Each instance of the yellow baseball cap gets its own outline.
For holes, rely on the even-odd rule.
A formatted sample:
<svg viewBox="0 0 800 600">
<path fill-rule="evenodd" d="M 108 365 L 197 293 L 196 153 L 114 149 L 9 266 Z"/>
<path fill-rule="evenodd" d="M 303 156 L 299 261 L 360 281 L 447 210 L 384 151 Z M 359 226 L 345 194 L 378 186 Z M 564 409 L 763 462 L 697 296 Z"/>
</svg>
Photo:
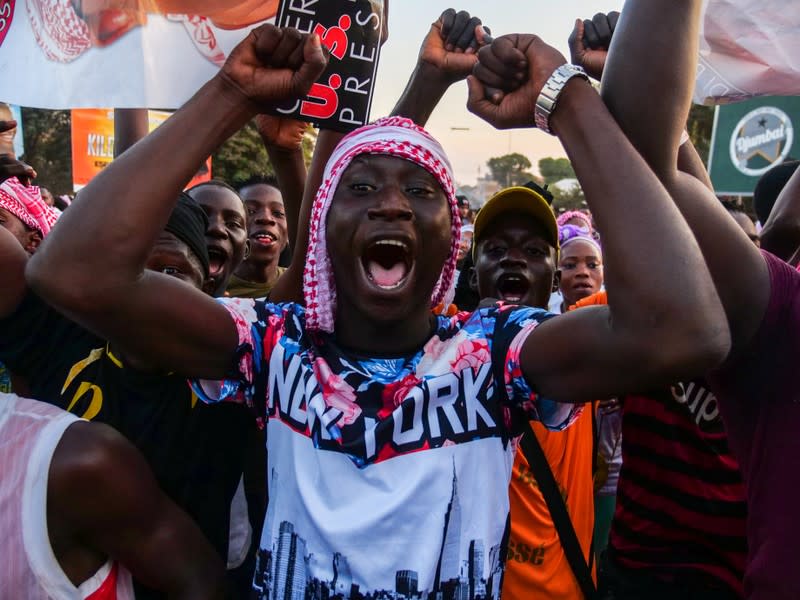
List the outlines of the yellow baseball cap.
<svg viewBox="0 0 800 600">
<path fill-rule="evenodd" d="M 523 186 L 516 186 L 503 189 L 490 198 L 477 214 L 474 222 L 473 247 L 473 258 L 475 258 L 478 243 L 490 223 L 502 214 L 512 212 L 528 214 L 543 225 L 548 235 L 546 241 L 558 251 L 559 247 L 559 240 L 558 227 L 555 216 L 550 206 L 543 196 L 533 189 Z"/>
</svg>

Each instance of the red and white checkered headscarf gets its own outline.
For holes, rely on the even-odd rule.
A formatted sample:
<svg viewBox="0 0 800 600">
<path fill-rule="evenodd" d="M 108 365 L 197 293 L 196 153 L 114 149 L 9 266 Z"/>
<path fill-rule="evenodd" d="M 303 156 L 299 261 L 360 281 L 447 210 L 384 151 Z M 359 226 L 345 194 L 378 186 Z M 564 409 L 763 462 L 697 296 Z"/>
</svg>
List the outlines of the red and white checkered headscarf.
<svg viewBox="0 0 800 600">
<path fill-rule="evenodd" d="M 337 295 L 326 237 L 326 222 L 330 205 L 343 173 L 355 157 L 365 154 L 386 155 L 397 157 L 416 163 L 434 175 L 446 194 L 451 214 L 451 249 L 431 298 L 431 306 L 435 306 L 444 301 L 452 293 L 460 233 L 461 221 L 459 217 L 451 165 L 442 147 L 431 135 L 408 119 L 400 117 L 385 117 L 356 130 L 342 139 L 327 163 L 322 182 L 315 199 L 310 219 L 309 245 L 304 274 L 304 294 L 307 329 L 333 332 Z"/>
<path fill-rule="evenodd" d="M 32 229 L 38 230 L 44 238 L 58 219 L 58 213 L 51 207 L 44 202 L 39 187 L 33 186 L 25 187 L 15 176 L 6 180 L 0 184 L 0 208 L 4 208 L 21 220 L 26 225 Z"/>
</svg>

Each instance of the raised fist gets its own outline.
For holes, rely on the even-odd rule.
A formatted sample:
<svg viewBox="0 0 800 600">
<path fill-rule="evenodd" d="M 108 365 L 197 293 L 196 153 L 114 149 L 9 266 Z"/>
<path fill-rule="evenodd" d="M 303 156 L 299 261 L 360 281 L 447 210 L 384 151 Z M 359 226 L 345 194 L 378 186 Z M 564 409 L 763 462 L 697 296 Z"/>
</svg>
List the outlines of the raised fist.
<svg viewBox="0 0 800 600">
<path fill-rule="evenodd" d="M 301 148 L 303 139 L 306 131 L 308 127 L 308 123 L 289 118 L 264 114 L 256 115 L 255 121 L 257 129 L 265 145 L 271 147 L 286 150 L 295 150 Z"/>
<path fill-rule="evenodd" d="M 12 155 L 4 154 L 0 154 L 0 183 L 12 177 L 16 177 L 24 185 L 30 185 L 32 179 L 35 179 L 37 175 L 36 171 L 30 166 L 16 159 Z"/>
<path fill-rule="evenodd" d="M 609 48 L 620 14 L 619 12 L 613 11 L 607 14 L 598 13 L 590 20 L 576 20 L 575 26 L 568 40 L 572 63 L 583 68 L 593 78 L 600 80 L 603 72 Z"/>
<path fill-rule="evenodd" d="M 468 109 L 494 126 L 499 129 L 534 126 L 534 106 L 542 88 L 555 69 L 567 62 L 564 56 L 554 48 L 542 41 L 538 36 L 530 34 L 511 34 L 496 39 L 489 45 L 479 50 L 478 61 L 473 70 L 473 76 L 468 78 L 469 92 Z M 496 103 L 486 98 L 486 87 L 503 89 L 505 81 L 513 77 L 524 66 L 526 70 L 524 78 L 519 88 L 506 94 Z"/>
<path fill-rule="evenodd" d="M 467 11 L 457 12 L 451 8 L 444 11 L 437 21 L 433 23 L 422 45 L 419 55 L 419 63 L 434 68 L 443 80 L 450 84 L 465 78 L 470 74 L 477 60 L 477 50 L 484 45 L 485 36 L 489 33 L 488 28 L 483 27 L 480 18 L 471 16 Z"/>
<path fill-rule="evenodd" d="M 231 53 L 218 75 L 231 84 L 249 100 L 263 107 L 270 107 L 276 104 L 304 96 L 326 67 L 328 58 L 317 35 L 308 35 L 291 28 L 280 28 L 267 24 L 253 30 Z"/>
</svg>

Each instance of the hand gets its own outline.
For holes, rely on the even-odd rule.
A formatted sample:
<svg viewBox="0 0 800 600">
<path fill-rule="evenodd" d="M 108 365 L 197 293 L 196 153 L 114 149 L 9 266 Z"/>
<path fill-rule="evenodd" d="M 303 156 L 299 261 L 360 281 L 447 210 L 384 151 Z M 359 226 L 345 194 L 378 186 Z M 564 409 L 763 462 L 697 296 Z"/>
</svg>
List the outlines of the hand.
<svg viewBox="0 0 800 600">
<path fill-rule="evenodd" d="M 473 75 L 468 78 L 469 92 L 468 109 L 494 126 L 499 129 L 535 126 L 533 108 L 542 88 L 555 69 L 567 62 L 564 56 L 554 48 L 548 45 L 537 36 L 530 34 L 511 34 L 495 39 L 492 44 L 479 50 L 478 61 L 473 70 Z M 485 87 L 501 88 L 504 81 L 515 74 L 524 65 L 527 69 L 523 83 L 518 89 L 503 96 L 497 104 L 486 98 Z"/>
<path fill-rule="evenodd" d="M 612 37 L 621 13 L 614 11 L 607 14 L 598 13 L 590 20 L 576 20 L 575 26 L 568 40 L 572 63 L 583 68 L 589 75 L 597 80 L 601 79 Z"/>
<path fill-rule="evenodd" d="M 466 11 L 457 12 L 451 8 L 444 11 L 438 20 L 432 24 L 429 32 L 423 42 L 418 60 L 421 65 L 431 67 L 443 81 L 449 85 L 467 77 L 477 61 L 476 51 L 484 44 L 485 37 L 489 32 L 488 28 L 483 27 L 479 18 L 470 16 Z"/>
<path fill-rule="evenodd" d="M 17 177 L 23 185 L 30 185 L 32 179 L 35 179 L 37 175 L 36 171 L 30 166 L 16 159 L 11 155 L 4 154 L 0 156 L 0 183 L 12 177 Z M 0 121 L 0 131 L 2 131 L 2 124 L 10 121 Z"/>
<path fill-rule="evenodd" d="M 305 96 L 311 86 L 319 77 L 326 67 L 328 58 L 320 42 L 319 36 L 302 34 L 295 29 L 280 28 L 267 24 L 253 30 L 232 52 L 221 69 L 219 76 L 232 86 L 248 100 L 264 107 L 269 107 L 281 102 Z"/>
<path fill-rule="evenodd" d="M 262 114 L 256 116 L 255 121 L 257 129 L 265 145 L 266 146 L 284 150 L 294 151 L 301 148 L 304 135 L 308 127 L 306 122 L 284 117 Z"/>
</svg>

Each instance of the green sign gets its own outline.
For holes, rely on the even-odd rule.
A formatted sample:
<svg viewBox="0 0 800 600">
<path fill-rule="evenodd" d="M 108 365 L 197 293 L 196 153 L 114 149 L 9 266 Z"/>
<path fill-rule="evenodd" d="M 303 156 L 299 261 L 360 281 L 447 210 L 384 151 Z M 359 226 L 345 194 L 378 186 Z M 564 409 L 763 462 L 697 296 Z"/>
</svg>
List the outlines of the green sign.
<svg viewBox="0 0 800 600">
<path fill-rule="evenodd" d="M 795 131 L 800 124 L 800 97 L 762 97 L 735 104 L 716 107 L 709 160 L 709 171 L 715 190 L 718 194 L 741 195 L 752 195 L 753 190 L 760 177 L 771 168 L 790 158 L 800 158 L 800 142 L 796 138 L 800 131 Z"/>
</svg>

